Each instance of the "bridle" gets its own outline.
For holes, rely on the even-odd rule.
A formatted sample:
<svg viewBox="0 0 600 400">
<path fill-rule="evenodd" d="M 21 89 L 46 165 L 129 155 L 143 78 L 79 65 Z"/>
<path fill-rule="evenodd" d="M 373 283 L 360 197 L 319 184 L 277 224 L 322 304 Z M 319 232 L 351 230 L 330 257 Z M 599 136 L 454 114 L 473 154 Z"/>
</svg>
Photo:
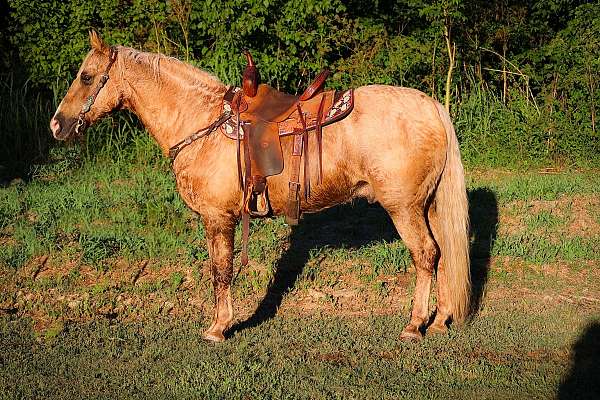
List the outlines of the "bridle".
<svg viewBox="0 0 600 400">
<path fill-rule="evenodd" d="M 109 62 L 103 73 L 100 77 L 100 79 L 96 87 L 91 95 L 87 99 L 83 105 L 78 117 L 75 128 L 75 132 L 78 136 L 85 128 L 86 122 L 84 116 L 89 112 L 97 97 L 102 88 L 104 87 L 109 78 L 109 72 L 117 57 L 117 51 L 115 47 L 110 47 Z"/>
<path fill-rule="evenodd" d="M 100 78 L 99 82 L 90 96 L 86 100 L 78 116 L 75 128 L 75 132 L 78 136 L 82 132 L 86 125 L 85 116 L 90 110 L 102 88 L 104 87 L 109 78 L 109 72 L 117 57 L 117 51 L 115 47 L 110 47 L 109 62 Z M 231 117 L 232 113 L 230 109 L 226 109 L 217 119 L 208 126 L 195 132 L 176 144 L 169 149 L 169 156 L 173 162 L 178 154 L 182 149 L 198 139 L 207 136 L 213 132 Z M 234 95 L 235 87 L 229 87 L 225 95 L 226 99 Z"/>
</svg>

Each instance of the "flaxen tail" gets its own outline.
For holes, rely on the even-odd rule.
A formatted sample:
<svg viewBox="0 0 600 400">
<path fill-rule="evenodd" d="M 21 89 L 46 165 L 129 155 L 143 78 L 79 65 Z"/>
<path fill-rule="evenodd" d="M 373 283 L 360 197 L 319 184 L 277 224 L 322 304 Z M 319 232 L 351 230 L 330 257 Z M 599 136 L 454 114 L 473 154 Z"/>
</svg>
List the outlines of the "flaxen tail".
<svg viewBox="0 0 600 400">
<path fill-rule="evenodd" d="M 436 238 L 440 247 L 442 259 L 446 270 L 448 289 L 453 321 L 459 323 L 463 322 L 469 313 L 470 303 L 471 282 L 470 275 L 468 202 L 465 182 L 464 171 L 461 160 L 458 142 L 454 128 L 448 113 L 441 104 L 435 103 L 446 132 L 448 148 L 446 162 L 435 197 L 437 218 L 440 226 L 441 238 Z"/>
</svg>

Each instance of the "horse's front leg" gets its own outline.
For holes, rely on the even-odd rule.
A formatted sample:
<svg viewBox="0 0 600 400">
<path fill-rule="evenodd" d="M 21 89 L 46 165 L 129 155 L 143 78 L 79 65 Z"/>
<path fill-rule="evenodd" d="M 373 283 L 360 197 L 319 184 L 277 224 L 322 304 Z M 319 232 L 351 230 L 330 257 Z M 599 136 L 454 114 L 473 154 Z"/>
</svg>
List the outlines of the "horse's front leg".
<svg viewBox="0 0 600 400">
<path fill-rule="evenodd" d="M 224 332 L 229 326 L 233 320 L 233 311 L 231 295 L 231 284 L 233 272 L 233 255 L 235 227 L 237 222 L 236 218 L 232 216 L 223 217 L 203 216 L 202 219 L 205 227 L 210 261 L 212 279 L 214 291 L 215 309 L 213 320 L 211 325 L 203 336 L 207 340 L 218 342 L 225 341 Z"/>
</svg>

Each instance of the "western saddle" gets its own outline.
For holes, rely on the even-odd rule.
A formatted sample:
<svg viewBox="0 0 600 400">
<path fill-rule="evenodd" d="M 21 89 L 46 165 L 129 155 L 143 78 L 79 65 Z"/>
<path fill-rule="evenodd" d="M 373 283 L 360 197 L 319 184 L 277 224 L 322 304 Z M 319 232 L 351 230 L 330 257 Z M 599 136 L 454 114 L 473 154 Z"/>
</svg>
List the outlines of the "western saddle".
<svg viewBox="0 0 600 400">
<path fill-rule="evenodd" d="M 173 160 L 181 149 L 198 138 L 206 135 L 218 128 L 229 138 L 237 142 L 237 164 L 239 184 L 244 193 L 242 215 L 242 264 L 246 265 L 248 260 L 247 249 L 249 230 L 249 217 L 265 217 L 271 212 L 268 196 L 268 177 L 280 174 L 284 171 L 284 160 L 280 137 L 293 136 L 289 184 L 289 192 L 286 210 L 286 222 L 290 225 L 296 225 L 300 217 L 300 191 L 302 187 L 305 201 L 310 197 L 310 176 L 308 150 L 308 133 L 314 130 L 318 149 L 318 183 L 322 183 L 322 127 L 343 119 L 350 113 L 353 107 L 353 89 L 342 92 L 323 91 L 328 74 L 327 70 L 322 71 L 300 97 L 283 93 L 265 84 L 261 84 L 258 71 L 250 53 L 245 51 L 247 62 L 242 78 L 242 88 L 230 87 L 224 96 L 223 113 L 219 119 L 207 127 L 195 133 L 171 148 L 170 153 Z M 303 157 L 303 184 L 300 183 L 300 165 Z"/>
<path fill-rule="evenodd" d="M 349 114 L 353 107 L 353 91 L 349 90 L 339 94 L 334 91 L 323 91 L 329 71 L 323 70 L 299 97 L 283 93 L 265 84 L 259 84 L 260 79 L 258 71 L 250 53 L 246 50 L 247 65 L 242 77 L 242 89 L 229 89 L 224 98 L 224 107 L 231 109 L 234 115 L 221 126 L 223 133 L 230 138 L 237 141 L 237 161 L 239 182 L 244 194 L 242 217 L 243 234 L 242 265 L 247 264 L 247 242 L 249 227 L 249 217 L 263 217 L 269 214 L 270 208 L 268 197 L 268 177 L 282 173 L 284 168 L 284 159 L 280 139 L 284 136 L 293 135 L 288 198 L 286 212 L 286 222 L 290 225 L 297 225 L 300 215 L 300 189 L 303 188 L 303 196 L 306 201 L 310 195 L 310 176 L 308 150 L 308 133 L 314 129 L 318 150 L 318 183 L 322 183 L 322 127 L 340 120 Z M 304 154 L 303 183 L 300 183 L 300 164 Z M 241 161 L 243 145 L 244 169 Z"/>
</svg>

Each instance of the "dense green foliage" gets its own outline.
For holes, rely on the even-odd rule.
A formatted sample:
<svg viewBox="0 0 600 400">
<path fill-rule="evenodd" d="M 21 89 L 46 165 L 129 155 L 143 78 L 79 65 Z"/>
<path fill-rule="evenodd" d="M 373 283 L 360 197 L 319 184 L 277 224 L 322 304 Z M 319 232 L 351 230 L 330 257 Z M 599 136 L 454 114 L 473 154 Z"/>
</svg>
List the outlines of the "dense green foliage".
<svg viewBox="0 0 600 400">
<path fill-rule="evenodd" d="M 598 78 L 600 71 L 600 2 L 562 0 L 490 1 L 438 0 L 431 2 L 420 0 L 382 1 L 301 0 L 151 1 L 88 0 L 80 1 L 45 1 L 9 0 L 8 5 L 0 5 L 0 63 L 8 65 L 12 73 L 0 76 L 3 113 L 13 116 L 18 108 L 17 120 L 32 119 L 24 110 L 38 109 L 36 128 L 31 129 L 4 117 L 0 133 L 8 144 L 1 155 L 1 167 L 21 171 L 29 167 L 13 165 L 31 159 L 33 153 L 45 154 L 46 123 L 53 107 L 43 102 L 60 96 L 88 48 L 87 33 L 91 27 L 98 29 L 108 41 L 175 56 L 215 73 L 226 82 L 237 83 L 244 62 L 240 50 L 247 47 L 253 51 L 265 79 L 278 88 L 293 91 L 302 86 L 321 68 L 327 67 L 335 71 L 328 85 L 338 88 L 378 83 L 416 87 L 444 102 L 447 81 L 450 104 L 467 164 L 481 166 L 599 165 L 600 161 L 600 141 L 596 114 L 600 96 Z M 448 78 L 449 54 L 454 54 L 453 70 Z M 27 93 L 21 94 L 25 80 Z"/>
</svg>

